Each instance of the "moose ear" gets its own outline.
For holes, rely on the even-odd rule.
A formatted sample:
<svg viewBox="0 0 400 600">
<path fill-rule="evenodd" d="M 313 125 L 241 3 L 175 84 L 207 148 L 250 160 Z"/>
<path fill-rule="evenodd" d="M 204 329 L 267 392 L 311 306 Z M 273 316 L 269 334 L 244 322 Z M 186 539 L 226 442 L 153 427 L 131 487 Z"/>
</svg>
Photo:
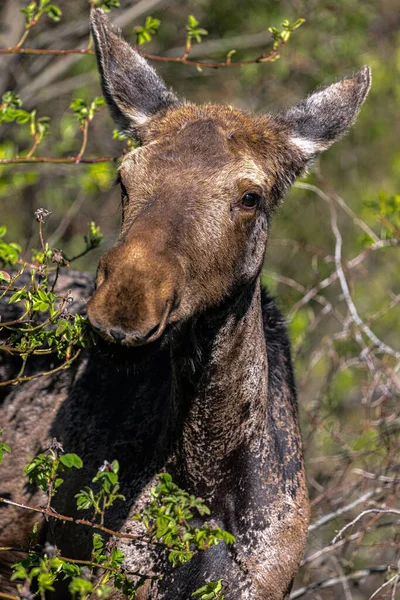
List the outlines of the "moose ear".
<svg viewBox="0 0 400 600">
<path fill-rule="evenodd" d="M 140 130 L 153 115 L 179 103 L 177 98 L 172 91 L 168 90 L 165 84 L 143 57 L 138 53 L 112 29 L 105 15 L 101 9 L 91 9 L 91 30 L 94 42 L 103 93 L 118 128 L 128 135 L 140 138 Z"/>
<path fill-rule="evenodd" d="M 277 115 L 277 120 L 289 129 L 290 140 L 301 152 L 307 160 L 312 160 L 320 152 L 326 149 L 332 144 L 343 136 L 355 120 L 362 104 L 368 93 L 371 82 L 371 72 L 369 67 L 365 66 L 355 76 L 346 78 L 330 86 L 317 91 L 295 106 Z"/>
</svg>

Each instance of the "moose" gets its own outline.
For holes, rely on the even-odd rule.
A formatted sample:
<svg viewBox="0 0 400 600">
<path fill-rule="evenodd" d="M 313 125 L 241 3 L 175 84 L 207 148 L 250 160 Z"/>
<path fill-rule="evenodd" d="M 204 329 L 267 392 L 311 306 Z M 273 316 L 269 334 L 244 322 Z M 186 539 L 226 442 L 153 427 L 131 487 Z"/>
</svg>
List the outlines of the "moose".
<svg viewBox="0 0 400 600">
<path fill-rule="evenodd" d="M 79 311 L 87 302 L 86 313 L 100 340 L 66 371 L 10 388 L 2 399 L 2 425 L 14 450 L 1 469 L 0 496 L 40 506 L 40 491 L 27 486 L 22 477 L 23 465 L 55 436 L 70 451 L 83 457 L 84 468 L 70 475 L 55 500 L 55 508 L 64 514 L 74 514 L 74 494 L 90 480 L 103 458 L 119 459 L 124 502 L 111 509 L 107 523 L 112 529 L 134 533 L 138 525 L 130 517 L 144 507 L 157 473 L 167 471 L 182 488 L 206 501 L 217 524 L 235 535 L 236 543 L 229 547 L 223 543 L 197 554 L 187 565 L 171 570 L 158 550 L 121 541 L 127 569 L 148 573 L 149 579 L 136 595 L 139 600 L 186 600 L 206 581 L 223 578 L 227 583 L 226 600 L 287 600 L 305 547 L 310 517 L 294 378 L 285 323 L 275 303 L 259 282 L 273 213 L 296 178 L 353 124 L 370 86 L 370 69 L 364 66 L 357 74 L 318 90 L 297 105 L 274 114 L 252 115 L 225 105 L 196 105 L 175 96 L 141 55 L 115 32 L 100 9 L 92 10 L 91 24 L 103 94 L 119 129 L 142 143 L 123 157 L 118 173 L 122 197 L 122 226 L 116 245 L 100 259 L 94 288 L 90 276 L 71 271 L 59 278 L 60 289 L 71 290 Z M 90 556 L 91 532 L 73 525 L 50 521 L 42 533 L 68 557 Z M 1 506 L 0 545 L 23 545 L 36 515 L 11 506 Z M 1 363 L 1 374 L 13 372 L 13 363 Z M 65 590 L 58 591 L 57 599 L 67 597 Z M 8 564 L 16 558 L 8 553 Z M 6 576 L 0 586 L 7 589 Z"/>
</svg>

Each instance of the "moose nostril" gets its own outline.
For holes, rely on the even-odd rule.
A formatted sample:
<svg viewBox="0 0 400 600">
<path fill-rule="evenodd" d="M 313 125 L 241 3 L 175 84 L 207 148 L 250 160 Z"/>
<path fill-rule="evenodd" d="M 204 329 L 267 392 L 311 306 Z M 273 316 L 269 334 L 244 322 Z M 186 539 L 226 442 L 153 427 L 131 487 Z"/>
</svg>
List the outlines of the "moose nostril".
<svg viewBox="0 0 400 600">
<path fill-rule="evenodd" d="M 126 334 L 120 330 L 118 329 L 111 329 L 110 331 L 110 335 L 116 340 L 114 341 L 120 342 L 124 340 L 126 336 Z"/>
</svg>

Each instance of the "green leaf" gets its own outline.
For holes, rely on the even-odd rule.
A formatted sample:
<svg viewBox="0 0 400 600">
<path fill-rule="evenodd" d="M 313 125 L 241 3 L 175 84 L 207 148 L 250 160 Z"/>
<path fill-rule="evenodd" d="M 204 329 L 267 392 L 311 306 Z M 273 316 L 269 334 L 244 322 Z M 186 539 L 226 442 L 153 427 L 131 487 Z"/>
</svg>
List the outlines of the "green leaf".
<svg viewBox="0 0 400 600">
<path fill-rule="evenodd" d="M 14 302 L 21 302 L 21 300 L 23 300 L 27 297 L 28 293 L 27 291 L 23 289 L 24 290 L 19 290 L 12 295 L 8 302 L 10 304 L 12 304 Z"/>
<path fill-rule="evenodd" d="M 196 28 L 199 23 L 197 19 L 196 19 L 194 15 L 189 15 L 188 19 L 188 23 L 191 28 Z"/>
<path fill-rule="evenodd" d="M 68 588 L 70 592 L 74 598 L 79 594 L 79 598 L 86 598 L 86 595 L 91 593 L 93 590 L 93 584 L 88 580 L 81 577 L 76 577 L 71 580 Z"/>
<path fill-rule="evenodd" d="M 0 281 L 6 281 L 8 284 L 11 280 L 11 276 L 7 272 L 0 270 Z"/>
<path fill-rule="evenodd" d="M 215 582 L 209 582 L 204 586 L 203 586 L 192 593 L 192 596 L 200 596 L 200 600 L 210 600 L 218 598 L 224 598 L 220 594 L 223 590 L 223 580 L 221 579 Z"/>
<path fill-rule="evenodd" d="M 47 14 L 52 20 L 56 22 L 60 21 L 62 14 L 62 12 L 60 8 L 54 5 L 48 5 L 45 10 Z"/>
<path fill-rule="evenodd" d="M 117 569 L 120 568 L 125 558 L 124 555 L 119 548 L 115 547 L 111 550 L 110 560 L 113 568 Z"/>
<path fill-rule="evenodd" d="M 2 442 L 0 442 L 0 465 L 2 462 L 4 457 L 4 453 L 11 453 L 11 449 L 10 446 Z M 0 437 L 2 436 L 3 432 L 2 428 L 1 430 L 0 428 Z"/>
<path fill-rule="evenodd" d="M 60 457 L 60 462 L 65 466 L 69 468 L 81 468 L 83 464 L 82 459 L 77 455 L 68 453 L 61 456 Z"/>
<path fill-rule="evenodd" d="M 39 574 L 37 579 L 38 583 L 39 590 L 42 594 L 43 593 L 47 591 L 55 591 L 53 585 L 55 578 L 54 574 L 44 572 Z"/>
<path fill-rule="evenodd" d="M 2 103 L 1 110 L 4 111 L 9 107 L 14 108 L 18 108 L 22 105 L 22 101 L 18 95 L 15 92 L 11 91 L 6 91 L 2 96 Z"/>
<path fill-rule="evenodd" d="M 94 506 L 95 502 L 93 491 L 89 487 L 85 487 L 85 489 L 76 494 L 75 497 L 77 500 L 77 510 L 87 510 Z"/>
<path fill-rule="evenodd" d="M 148 16 L 145 21 L 144 26 L 136 26 L 135 31 L 137 38 L 137 44 L 142 45 L 147 42 L 151 41 L 153 35 L 155 35 L 159 28 L 161 23 L 160 19 L 153 18 L 152 16 Z"/>
<path fill-rule="evenodd" d="M 106 13 L 110 12 L 111 8 L 116 8 L 120 7 L 120 3 L 119 0 L 90 0 L 90 4 L 97 8 L 102 8 Z"/>
<path fill-rule="evenodd" d="M 297 19 L 293 26 L 292 24 L 291 30 L 293 31 L 299 28 L 306 20 L 304 18 L 300 18 L 298 19 Z"/>
</svg>

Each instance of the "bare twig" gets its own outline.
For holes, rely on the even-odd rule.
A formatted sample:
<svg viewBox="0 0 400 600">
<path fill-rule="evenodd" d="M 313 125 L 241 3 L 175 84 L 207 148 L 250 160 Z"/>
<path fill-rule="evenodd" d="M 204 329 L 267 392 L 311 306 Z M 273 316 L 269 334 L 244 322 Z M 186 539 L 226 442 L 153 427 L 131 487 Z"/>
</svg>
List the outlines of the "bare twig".
<svg viewBox="0 0 400 600">
<path fill-rule="evenodd" d="M 19 596 L 17 596 L 10 594 L 0 592 L 0 598 L 7 600 L 21 600 Z"/>
<path fill-rule="evenodd" d="M 286 44 L 284 40 L 279 46 L 267 54 L 262 53 L 253 58 L 236 62 L 229 59 L 220 62 L 204 61 L 198 61 L 189 59 L 185 53 L 182 57 L 162 56 L 145 53 L 140 53 L 143 57 L 149 60 L 167 63 L 178 63 L 199 68 L 205 68 L 216 69 L 230 67 L 239 67 L 252 64 L 273 62 Z M 77 54 L 78 55 L 94 54 L 94 50 L 89 48 L 59 49 L 29 48 L 23 48 L 16 46 L 9 48 L 4 48 L 0 49 L 0 54 L 50 55 L 55 55 L 64 56 Z"/>
<path fill-rule="evenodd" d="M 343 199 L 336 194 L 332 192 L 333 199 L 337 202 L 342 209 L 352 218 L 353 222 L 359 226 L 375 243 L 380 241 L 379 237 L 375 234 L 371 228 L 350 209 Z M 300 182 L 296 182 L 293 186 L 301 189 L 305 189 L 313 192 L 319 196 L 320 198 L 329 203 L 331 201 L 331 197 L 317 186 L 308 183 Z"/>
<path fill-rule="evenodd" d="M 380 586 L 369 598 L 369 600 L 373 600 L 384 588 L 397 580 L 399 576 L 398 573 L 393 576 L 387 581 Z"/>
<path fill-rule="evenodd" d="M 294 600 L 309 594 L 311 592 L 320 589 L 324 589 L 335 586 L 343 582 L 341 577 L 332 577 L 319 582 L 313 583 L 308 586 L 303 587 L 291 593 L 290 600 Z M 378 565 L 373 567 L 356 571 L 346 576 L 346 581 L 358 581 L 372 575 L 379 573 L 383 573 L 388 570 L 388 566 L 384 565 Z"/>
<path fill-rule="evenodd" d="M 148 541 L 147 538 L 131 534 L 118 532 L 103 526 L 84 519 L 76 519 L 72 517 L 60 514 L 50 509 L 32 506 L 27 504 L 17 502 L 1 497 L 0 498 L 0 503 L 2 503 L 33 512 L 39 513 L 55 519 L 66 522 L 71 522 L 77 524 L 86 526 L 103 532 L 121 539 L 127 539 L 144 542 Z"/>
<path fill-rule="evenodd" d="M 115 574 L 120 574 L 121 570 L 112 567 L 108 565 L 95 562 L 88 560 L 78 559 L 62 556 L 64 555 L 57 554 L 57 558 L 61 560 L 72 564 L 85 565 L 94 568 L 102 569 L 111 572 Z M 32 552 L 32 550 L 27 548 L 9 547 L 0 547 L 0 552 L 8 551 L 17 552 L 25 554 Z M 147 579 L 158 579 L 160 576 L 154 576 L 145 574 L 135 571 L 124 571 L 124 575 L 130 575 L 140 577 Z"/>
<path fill-rule="evenodd" d="M 350 511 L 358 505 L 362 503 L 367 501 L 375 495 L 380 493 L 382 490 L 382 488 L 377 488 L 366 493 L 349 504 L 345 506 L 338 508 L 337 510 L 323 516 L 309 526 L 309 532 L 313 531 L 345 513 Z M 331 543 L 334 544 L 338 536 L 337 535 Z"/>
<path fill-rule="evenodd" d="M 104 157 L 88 159 L 82 159 L 77 160 L 77 157 L 12 157 L 14 158 L 0 159 L 0 164 L 7 165 L 7 164 L 40 163 L 68 164 L 75 164 L 79 163 L 86 164 L 90 164 L 106 162 L 116 162 L 120 159 L 117 157 Z"/>
<path fill-rule="evenodd" d="M 331 544 L 334 544 L 342 535 L 347 529 L 353 526 L 363 517 L 368 514 L 393 514 L 400 515 L 400 510 L 392 508 L 382 509 L 376 508 L 368 509 L 357 515 L 357 517 L 343 527 L 332 540 Z"/>
</svg>

